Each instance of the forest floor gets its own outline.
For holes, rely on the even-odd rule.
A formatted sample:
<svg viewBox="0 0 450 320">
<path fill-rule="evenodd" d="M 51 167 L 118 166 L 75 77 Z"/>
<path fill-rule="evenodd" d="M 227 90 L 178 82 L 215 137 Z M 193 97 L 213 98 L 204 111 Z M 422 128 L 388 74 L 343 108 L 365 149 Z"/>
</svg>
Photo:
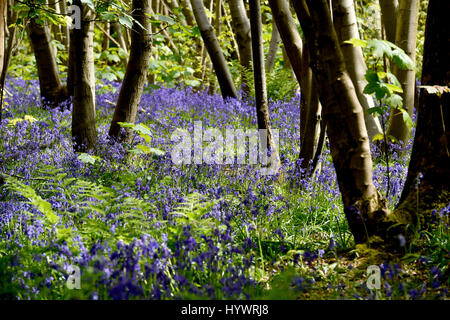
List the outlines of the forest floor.
<svg viewBox="0 0 450 320">
<path fill-rule="evenodd" d="M 246 129 L 255 127 L 255 109 L 250 100 L 224 100 L 220 96 L 178 88 L 146 89 L 139 108 L 133 141 L 129 144 L 109 141 L 107 134 L 118 93 L 118 85 L 114 83 L 99 86 L 97 93 L 97 116 L 98 144 L 90 154 L 77 154 L 72 151 L 70 106 L 47 110 L 40 105 L 37 82 L 14 79 L 8 83 L 0 131 L 0 173 L 6 180 L 0 190 L 0 299 L 12 299 L 231 299 L 448 299 L 450 250 L 449 226 L 444 223 L 436 224 L 431 231 L 418 233 L 415 241 L 403 247 L 403 252 L 382 253 L 364 246 L 355 246 L 346 221 L 330 155 L 327 146 L 322 154 L 318 172 L 306 180 L 296 168 L 299 146 L 299 95 L 269 103 L 274 128 L 279 130 L 282 167 L 278 175 L 262 175 L 258 165 L 212 165 L 206 164 L 174 165 L 171 158 L 172 136 L 176 129 L 193 130 L 195 121 L 201 121 L 203 129 Z M 400 195 L 407 169 L 410 144 L 403 149 L 391 148 L 389 206 L 393 208 Z M 378 146 L 373 144 L 374 184 L 385 195 L 387 186 L 386 163 Z M 380 281 L 371 282 L 370 265 L 380 272 Z M 436 215 L 448 218 L 450 206 L 436 209 Z M 380 284 L 379 289 L 369 289 L 367 284 Z"/>
</svg>

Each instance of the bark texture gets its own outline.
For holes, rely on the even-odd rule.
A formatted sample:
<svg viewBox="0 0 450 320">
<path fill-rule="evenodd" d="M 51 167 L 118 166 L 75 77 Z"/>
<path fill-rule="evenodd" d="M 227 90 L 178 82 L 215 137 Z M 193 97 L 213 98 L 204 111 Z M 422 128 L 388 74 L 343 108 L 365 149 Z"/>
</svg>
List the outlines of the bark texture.
<svg viewBox="0 0 450 320">
<path fill-rule="evenodd" d="M 280 35 L 276 26 L 276 24 L 273 20 L 272 25 L 272 34 L 268 53 L 265 64 L 265 69 L 266 67 L 267 72 L 271 72 L 273 69 L 275 64 L 276 56 L 279 46 L 279 44 L 281 40 Z"/>
<path fill-rule="evenodd" d="M 110 137 L 119 137 L 120 129 L 118 122 L 127 122 L 134 123 L 136 118 L 136 114 L 146 80 L 152 44 L 149 32 L 150 24 L 146 16 L 150 11 L 150 0 L 133 0 L 132 4 L 133 16 L 136 21 L 133 26 L 131 37 L 131 50 L 126 72 L 119 95 L 118 100 L 110 128 L 109 133 Z M 140 23 L 144 29 L 139 26 Z"/>
<path fill-rule="evenodd" d="M 82 3 L 81 0 L 74 0 L 73 4 L 82 8 L 82 20 L 80 29 L 73 29 L 70 38 L 70 48 L 72 60 L 73 74 L 73 91 L 72 130 L 72 136 L 74 144 L 74 150 L 83 152 L 87 150 L 91 149 L 95 146 L 97 135 L 95 120 L 95 80 L 93 48 L 94 20 L 95 16 L 88 6 Z"/>
<path fill-rule="evenodd" d="M 344 43 L 344 41 L 354 38 L 359 39 L 359 35 L 355 10 L 353 0 L 333 0 L 333 21 L 341 46 L 342 53 L 343 53 L 347 69 L 351 78 L 360 102 L 365 112 L 364 117 L 369 137 L 371 140 L 375 135 L 383 133 L 379 120 L 372 115 L 367 113 L 367 110 L 374 107 L 374 102 L 372 96 L 363 94 L 364 89 L 367 84 L 364 77 L 367 70 L 361 47 L 356 47 L 350 44 Z"/>
<path fill-rule="evenodd" d="M 301 168 L 308 170 L 308 174 L 314 172 L 315 166 L 313 161 L 312 169 L 310 167 L 311 161 L 319 156 L 315 153 L 322 151 L 319 147 L 320 137 L 321 106 L 319 100 L 318 92 L 315 78 L 309 64 L 309 52 L 305 48 L 291 13 L 289 5 L 286 0 L 269 0 L 269 4 L 275 21 L 284 45 L 286 54 L 299 84 L 301 89 L 300 116 L 300 131 L 301 147 L 299 159 L 302 159 Z"/>
<path fill-rule="evenodd" d="M 4 71 L 3 68 L 4 68 L 5 46 L 5 40 L 6 18 L 6 1 L 0 1 L 0 75 L 3 75 Z M 4 82 L 3 80 L 0 84 L 1 95 L 0 100 L 0 122 L 2 117 L 3 95 L 3 88 Z M 2 182 L 1 178 L 0 177 L 0 186 Z"/>
<path fill-rule="evenodd" d="M 398 0 L 379 0 L 381 11 L 381 19 L 386 35 L 386 39 L 391 42 L 395 43 L 396 36 L 397 14 L 398 4 Z"/>
<path fill-rule="evenodd" d="M 59 76 L 59 72 L 53 48 L 52 48 L 50 32 L 47 26 L 38 23 L 33 19 L 31 18 L 27 29 L 31 43 L 35 56 L 39 79 L 40 91 L 41 97 L 45 103 L 51 104 L 51 105 L 60 103 L 68 98 L 68 94 L 67 90 L 63 85 Z"/>
<path fill-rule="evenodd" d="M 250 18 L 252 42 L 253 62 L 255 89 L 255 99 L 258 127 L 258 129 L 265 129 L 267 133 L 267 145 L 272 152 L 275 159 L 277 168 L 279 168 L 280 164 L 279 156 L 275 146 L 274 146 L 272 138 L 273 137 L 271 128 L 269 111 L 268 106 L 264 58 L 264 52 L 262 32 L 261 5 L 259 0 L 250 0 Z"/>
<path fill-rule="evenodd" d="M 368 137 L 364 119 L 363 109 L 359 101 L 350 77 L 346 69 L 345 62 L 336 33 L 334 29 L 327 0 L 302 0 L 294 2 L 294 7 L 301 23 L 311 58 L 311 66 L 319 84 L 320 97 L 323 107 L 323 115 L 327 129 L 333 161 L 348 223 L 356 243 L 365 242 L 369 233 L 365 221 L 370 220 L 377 220 L 385 217 L 387 213 L 386 204 L 372 182 L 372 162 Z"/>
<path fill-rule="evenodd" d="M 251 32 L 250 24 L 245 7 L 244 0 L 229 0 L 230 13 L 232 18 L 232 24 L 234 31 L 235 38 L 238 45 L 240 63 L 244 70 L 242 72 L 242 82 L 244 90 L 248 93 L 248 87 L 246 84 L 246 78 L 245 80 L 246 71 L 251 69 L 252 57 Z"/>
<path fill-rule="evenodd" d="M 213 28 L 206 14 L 202 0 L 191 0 L 191 4 L 194 12 L 195 19 L 199 28 L 202 37 L 210 57 L 221 89 L 222 96 L 225 98 L 229 97 L 236 98 L 237 95 L 231 74 L 228 67 L 227 62 L 220 47 L 219 43 L 214 33 Z"/>
<path fill-rule="evenodd" d="M 398 19 L 396 34 L 396 45 L 403 49 L 414 63 L 416 59 L 416 46 L 417 30 L 418 26 L 419 0 L 399 0 Z M 401 95 L 403 99 L 403 108 L 407 111 L 412 118 L 415 102 L 416 73 L 414 69 L 402 70 L 395 65 L 393 71 L 402 86 L 403 92 Z M 390 115 L 389 128 L 387 134 L 406 144 L 409 140 L 411 131 L 403 120 L 403 116 L 399 110 L 393 109 Z"/>
<path fill-rule="evenodd" d="M 449 132 L 450 124 L 450 93 L 445 93 L 441 96 L 425 89 L 421 89 L 418 111 L 417 127 L 407 176 L 400 203 L 394 213 L 396 218 L 405 223 L 418 223 L 417 217 L 420 216 L 420 225 L 423 229 L 430 225 L 432 220 L 439 217 L 439 213 L 433 218 L 433 210 L 450 204 L 450 155 L 449 148 L 450 136 Z M 450 7 L 450 2 L 446 0 L 430 0 L 426 25 L 422 79 L 422 85 L 429 86 L 439 86 L 448 87 L 450 83 L 450 62 L 448 58 L 448 47 L 444 45 L 450 38 L 450 32 L 448 14 Z M 417 179 L 420 173 L 423 175 L 419 185 Z"/>
</svg>

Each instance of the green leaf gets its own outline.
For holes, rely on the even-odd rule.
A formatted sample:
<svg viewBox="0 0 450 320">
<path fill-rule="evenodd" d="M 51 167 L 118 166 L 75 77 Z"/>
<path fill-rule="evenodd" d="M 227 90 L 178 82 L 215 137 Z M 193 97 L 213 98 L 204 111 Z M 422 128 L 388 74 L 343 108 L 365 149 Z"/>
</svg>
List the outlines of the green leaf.
<svg viewBox="0 0 450 320">
<path fill-rule="evenodd" d="M 367 70 L 366 74 L 365 75 L 365 79 L 369 82 L 367 83 L 373 84 L 380 83 L 381 81 L 381 80 L 378 73 L 370 70 Z"/>
<path fill-rule="evenodd" d="M 134 126 L 133 131 L 135 131 L 141 135 L 141 134 L 151 136 L 151 129 L 149 127 L 142 123 L 141 123 Z"/>
<path fill-rule="evenodd" d="M 409 129 L 411 129 L 413 125 L 413 123 L 412 119 L 407 111 L 403 109 L 401 109 L 403 120 L 408 128 Z"/>
<path fill-rule="evenodd" d="M 118 122 L 119 125 L 124 128 L 132 128 L 136 125 L 134 123 L 120 122 Z"/>
<path fill-rule="evenodd" d="M 380 114 L 380 116 L 383 112 L 383 109 L 380 107 L 371 107 L 373 108 L 369 108 L 367 111 L 367 113 L 372 114 L 377 113 L 375 114 Z"/>
<path fill-rule="evenodd" d="M 167 16 L 159 14 L 156 14 L 157 17 L 159 21 L 165 22 L 169 24 L 170 25 L 176 24 L 175 23 L 175 21 L 171 18 Z"/>
<path fill-rule="evenodd" d="M 355 47 L 360 47 L 364 48 L 366 47 L 368 43 L 367 41 L 355 38 L 353 38 L 351 39 L 343 42 L 346 43 L 351 44 Z"/>
<path fill-rule="evenodd" d="M 407 70 L 414 69 L 415 66 L 413 61 L 401 48 L 397 47 L 392 51 L 393 55 L 392 60 L 397 64 L 399 68 L 403 70 Z"/>
<path fill-rule="evenodd" d="M 389 89 L 391 94 L 393 94 L 395 92 L 399 93 L 403 93 L 403 89 L 402 88 L 398 86 L 393 84 L 385 83 L 385 86 Z"/>
<path fill-rule="evenodd" d="M 95 6 L 93 2 L 93 0 L 81 0 L 81 3 L 84 4 L 88 5 L 91 9 L 95 11 Z"/>
<path fill-rule="evenodd" d="M 382 139 L 384 138 L 383 134 L 379 133 L 381 134 L 377 134 L 373 136 L 372 140 L 373 142 L 378 141 L 384 140 Z"/>
<path fill-rule="evenodd" d="M 86 164 L 95 164 L 96 160 L 97 159 L 93 156 L 86 153 L 81 153 L 78 157 L 79 160 Z"/>
<path fill-rule="evenodd" d="M 390 106 L 397 109 L 402 107 L 403 105 L 403 99 L 400 95 L 394 94 L 391 95 L 391 96 L 386 99 L 386 103 Z"/>
<path fill-rule="evenodd" d="M 162 156 L 166 153 L 164 151 L 154 148 L 149 148 L 149 152 L 158 156 Z"/>
<path fill-rule="evenodd" d="M 370 40 L 367 45 L 367 48 L 372 51 L 373 56 L 378 59 L 382 59 L 384 55 L 385 56 L 392 60 L 392 58 L 393 53 L 390 45 L 387 41 L 374 39 L 375 40 Z"/>
<path fill-rule="evenodd" d="M 119 17 L 119 23 L 124 26 L 130 29 L 132 29 L 133 21 L 132 23 L 132 18 L 130 16 L 124 15 Z"/>
<path fill-rule="evenodd" d="M 383 99 L 386 96 L 390 96 L 391 94 L 390 90 L 389 89 L 386 85 L 385 83 L 380 83 L 377 89 L 376 90 L 375 95 L 376 93 L 376 98 L 379 100 Z"/>
</svg>

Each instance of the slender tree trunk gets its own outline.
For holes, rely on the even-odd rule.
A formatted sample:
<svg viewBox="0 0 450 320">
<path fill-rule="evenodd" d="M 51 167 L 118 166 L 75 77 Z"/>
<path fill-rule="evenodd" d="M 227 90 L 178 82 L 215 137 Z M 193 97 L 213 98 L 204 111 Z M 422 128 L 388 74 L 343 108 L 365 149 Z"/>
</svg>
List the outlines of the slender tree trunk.
<svg viewBox="0 0 450 320">
<path fill-rule="evenodd" d="M 192 26 L 196 25 L 192 14 L 192 9 L 189 1 L 187 0 L 180 0 L 180 6 L 184 16 L 186 20 L 187 25 Z"/>
<path fill-rule="evenodd" d="M 374 185 L 372 179 L 372 163 L 368 136 L 364 120 L 364 112 L 358 98 L 350 77 L 346 69 L 345 62 L 336 33 L 333 26 L 329 7 L 328 0 L 303 0 L 294 2 L 294 7 L 300 20 L 307 44 L 311 59 L 311 66 L 319 84 L 320 96 L 323 107 L 323 116 L 326 123 L 333 161 L 348 223 L 357 244 L 368 240 L 368 231 L 364 222 L 366 218 L 372 219 L 383 218 L 387 215 L 386 205 Z"/>
<path fill-rule="evenodd" d="M 113 24 L 113 26 L 114 30 L 117 36 L 118 42 L 120 43 L 120 47 L 125 51 L 127 51 L 127 47 L 122 31 L 120 23 L 117 22 Z"/>
<path fill-rule="evenodd" d="M 269 0 L 269 2 L 275 22 L 283 43 L 288 59 L 291 65 L 295 75 L 303 91 L 305 86 L 302 83 L 302 61 L 303 43 L 291 13 L 288 2 L 285 0 Z"/>
<path fill-rule="evenodd" d="M 391 42 L 395 44 L 396 34 L 397 16 L 398 4 L 398 0 L 378 0 L 381 8 L 381 18 L 384 28 L 386 35 L 386 39 Z"/>
<path fill-rule="evenodd" d="M 60 27 L 62 27 L 60 25 L 56 24 L 51 24 L 51 30 L 53 34 L 53 38 L 57 40 L 61 43 L 63 43 L 62 40 L 62 35 Z M 49 7 L 54 10 L 56 14 L 61 14 L 59 7 L 59 2 L 51 0 L 47 1 L 46 1 Z M 56 48 L 54 48 L 56 55 Z"/>
<path fill-rule="evenodd" d="M 315 154 L 323 148 L 318 148 L 319 144 L 321 113 L 321 108 L 318 96 L 317 86 L 311 69 L 309 66 L 309 52 L 303 48 L 303 43 L 298 31 L 290 10 L 289 3 L 285 0 L 269 0 L 272 13 L 284 45 L 286 54 L 285 63 L 290 62 L 293 70 L 301 89 L 300 116 L 300 130 L 301 148 L 299 158 L 302 159 L 301 166 L 302 169 L 307 169 L 307 175 L 314 172 L 316 166 L 310 167 L 311 161 L 315 158 Z"/>
<path fill-rule="evenodd" d="M 271 40 L 269 48 L 269 51 L 266 60 L 266 65 L 265 65 L 267 72 L 271 72 L 274 67 L 277 53 L 281 39 L 280 35 L 277 28 L 275 21 L 273 21 L 272 24 L 272 33 Z"/>
<path fill-rule="evenodd" d="M 243 88 L 245 92 L 249 93 L 249 88 L 246 83 L 245 79 L 246 71 L 250 70 L 251 66 L 252 58 L 251 33 L 251 29 L 250 24 L 245 7 L 244 0 L 229 0 L 230 13 L 232 18 L 232 23 L 234 30 L 234 34 L 238 45 L 240 61 L 241 66 L 243 66 L 242 77 L 241 75 Z"/>
<path fill-rule="evenodd" d="M 393 215 L 401 222 L 418 224 L 418 215 L 420 219 L 420 228 L 425 229 L 435 218 L 439 219 L 439 213 L 433 219 L 433 211 L 449 204 L 450 194 L 450 145 L 450 111 L 448 107 L 450 103 L 450 94 L 448 86 L 450 82 L 450 61 L 448 57 L 448 46 L 443 45 L 450 39 L 450 33 L 448 13 L 450 9 L 450 2 L 446 0 L 429 0 L 425 37 L 422 79 L 422 86 L 441 86 L 446 87 L 447 92 L 441 95 L 431 92 L 428 88 L 421 91 L 418 109 L 417 127 L 406 180 L 399 204 Z M 419 185 L 417 180 L 420 173 L 422 174 Z"/>
<path fill-rule="evenodd" d="M 6 21 L 7 21 L 9 27 L 4 29 L 8 32 L 8 38 L 6 47 L 4 53 L 4 57 L 0 63 L 0 65 L 3 61 L 3 67 L 1 68 L 0 84 L 0 88 L 3 88 L 5 83 L 8 68 L 14 45 L 15 45 L 17 30 L 16 26 L 17 16 L 17 12 L 12 7 L 13 2 L 9 0 L 7 13 L 8 12 Z M 1 121 L 1 114 L 0 119 Z M 1 109 L 1 103 L 0 106 Z"/>
<path fill-rule="evenodd" d="M 347 69 L 354 85 L 360 103 L 365 111 L 364 116 L 369 138 L 372 139 L 375 135 L 383 133 L 382 132 L 381 126 L 377 118 L 372 115 L 367 113 L 367 110 L 374 107 L 374 102 L 372 96 L 363 94 L 364 89 L 367 84 L 364 77 L 367 69 L 362 52 L 361 47 L 356 47 L 350 44 L 344 43 L 344 41 L 354 38 L 359 39 L 356 16 L 353 0 L 333 0 L 333 8 L 334 24 L 341 46 L 342 53 L 343 53 Z"/>
<path fill-rule="evenodd" d="M 280 161 L 277 149 L 273 141 L 273 137 L 268 106 L 265 71 L 264 60 L 264 52 L 262 32 L 261 7 L 261 4 L 259 0 L 250 0 L 250 17 L 251 31 L 254 75 L 255 91 L 255 99 L 258 127 L 258 129 L 266 129 L 267 145 L 273 153 L 274 160 L 276 163 L 277 170 L 280 166 Z"/>
<path fill-rule="evenodd" d="M 419 0 L 399 0 L 397 32 L 396 35 L 396 45 L 403 49 L 408 56 L 415 62 L 416 54 L 416 43 L 418 23 L 419 4 Z M 403 91 L 402 95 L 403 101 L 403 108 L 408 111 L 411 117 L 414 109 L 416 81 L 414 69 L 406 70 L 402 70 L 394 65 L 394 73 L 402 85 Z M 411 130 L 407 126 L 400 111 L 394 108 L 390 113 L 389 129 L 387 134 L 406 144 L 409 139 Z"/>
<path fill-rule="evenodd" d="M 222 11 L 222 0 L 216 0 L 215 7 L 215 29 L 217 36 L 221 36 L 220 35 L 222 31 L 221 29 Z"/>
<path fill-rule="evenodd" d="M 5 66 L 4 67 L 5 49 L 5 40 L 6 20 L 7 22 L 6 13 L 6 8 L 7 4 L 6 1 L 0 1 L 0 74 L 3 75 Z M 1 94 L 0 101 L 0 122 L 2 117 L 3 95 L 3 90 L 4 82 L 3 80 L 0 84 L 0 91 L 1 89 L 0 96 Z M 0 185 L 2 181 L 0 179 Z"/>
<path fill-rule="evenodd" d="M 133 11 L 133 16 L 136 21 L 133 25 L 133 30 L 131 36 L 131 50 L 126 72 L 122 85 L 109 132 L 110 137 L 119 137 L 120 129 L 118 122 L 129 122 L 134 123 L 136 118 L 136 114 L 146 80 L 150 57 L 151 49 L 151 39 L 149 34 L 150 24 L 146 15 L 150 13 L 150 0 L 133 0 L 132 5 Z M 142 25 L 144 29 L 139 26 Z"/>
<path fill-rule="evenodd" d="M 236 98 L 237 96 L 236 90 L 234 86 L 233 80 L 226 61 L 215 34 L 206 14 L 202 0 L 191 0 L 195 18 L 207 50 L 211 59 L 221 90 L 223 98 L 229 97 Z"/>
<path fill-rule="evenodd" d="M 95 16 L 86 4 L 82 4 L 81 0 L 73 0 L 73 4 L 81 8 L 82 14 L 81 29 L 73 28 L 70 38 L 70 49 L 73 60 L 73 92 L 74 90 L 72 117 L 72 137 L 74 141 L 74 150 L 82 152 L 91 149 L 95 146 L 97 135 L 96 127 L 95 96 L 95 77 L 93 47 L 94 21 Z"/>
<path fill-rule="evenodd" d="M 104 25 L 104 34 L 102 42 L 102 51 L 105 51 L 109 49 L 110 39 L 108 36 L 110 32 L 110 24 L 107 20 Z"/>
<path fill-rule="evenodd" d="M 39 78 L 40 88 L 40 93 L 43 100 L 51 105 L 56 104 L 67 99 L 68 97 L 67 89 L 63 85 L 59 76 L 59 72 L 56 60 L 52 46 L 50 33 L 48 27 L 37 23 L 34 19 L 31 18 L 27 29 L 32 47 L 35 55 Z"/>
<path fill-rule="evenodd" d="M 70 30 L 68 26 L 67 25 L 63 25 L 61 26 L 62 36 L 62 42 L 64 45 L 67 51 L 69 50 L 70 34 Z M 60 10 L 62 14 L 67 14 L 67 4 L 65 0 L 62 0 L 59 4 Z"/>
</svg>

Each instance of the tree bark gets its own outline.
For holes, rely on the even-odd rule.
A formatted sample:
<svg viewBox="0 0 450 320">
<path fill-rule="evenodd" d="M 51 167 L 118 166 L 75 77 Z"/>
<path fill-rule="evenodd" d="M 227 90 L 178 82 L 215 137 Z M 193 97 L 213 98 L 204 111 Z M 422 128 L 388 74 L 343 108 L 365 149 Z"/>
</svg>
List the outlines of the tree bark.
<svg viewBox="0 0 450 320">
<path fill-rule="evenodd" d="M 67 51 L 69 50 L 70 34 L 70 30 L 68 26 L 67 25 L 63 25 L 61 26 L 62 36 L 62 43 L 64 44 Z M 65 0 L 64 0 L 59 3 L 59 7 L 62 14 L 67 14 L 67 4 Z"/>
<path fill-rule="evenodd" d="M 248 93 L 250 88 L 247 86 L 245 77 L 246 73 L 251 67 L 252 57 L 251 34 L 251 29 L 250 24 L 245 7 L 244 0 L 229 0 L 230 13 L 232 18 L 232 24 L 234 29 L 234 33 L 238 46 L 240 61 L 240 63 L 243 68 L 241 75 L 242 83 L 244 91 Z"/>
<path fill-rule="evenodd" d="M 303 0 L 294 2 L 294 7 L 300 20 L 307 44 L 311 59 L 311 66 L 319 84 L 320 97 L 323 107 L 323 115 L 327 128 L 331 151 L 344 206 L 344 211 L 356 243 L 367 241 L 370 230 L 366 229 L 365 219 L 374 220 L 384 218 L 388 211 L 380 193 L 376 189 L 372 180 L 372 163 L 369 140 L 364 120 L 363 108 L 359 102 L 354 86 L 346 69 L 345 62 L 336 33 L 333 26 L 329 6 L 327 0 Z"/>
<path fill-rule="evenodd" d="M 191 4 L 193 8 L 195 18 L 204 42 L 210 56 L 221 90 L 222 96 L 225 98 L 229 97 L 236 98 L 237 95 L 233 80 L 226 61 L 215 34 L 206 14 L 202 0 L 191 0 Z"/>
<path fill-rule="evenodd" d="M 4 71 L 5 45 L 5 39 L 6 19 L 6 5 L 7 5 L 6 1 L 0 1 L 0 74 L 3 75 Z M 0 84 L 1 95 L 0 100 L 0 122 L 2 117 L 3 95 L 3 88 L 4 84 L 3 80 Z M 0 179 L 0 183 L 2 182 Z"/>
<path fill-rule="evenodd" d="M 39 24 L 33 19 L 31 18 L 27 29 L 31 43 L 35 56 L 39 79 L 41 97 L 45 103 L 52 105 L 58 104 L 68 98 L 68 94 L 67 90 L 63 85 L 59 76 L 59 72 L 54 51 L 51 44 L 51 37 L 47 26 Z"/>
<path fill-rule="evenodd" d="M 191 3 L 187 0 L 180 0 L 180 3 L 181 9 L 186 20 L 187 25 L 192 26 L 196 25 L 194 19 L 192 15 L 192 10 L 190 4 Z"/>
<path fill-rule="evenodd" d="M 450 93 L 446 92 L 440 96 L 422 88 L 418 107 L 417 126 L 407 177 L 399 204 L 394 212 L 394 216 L 401 222 L 419 224 L 418 215 L 420 219 L 420 225 L 422 229 L 427 228 L 434 219 L 439 218 L 439 213 L 433 219 L 433 211 L 449 204 L 450 194 L 450 154 L 449 149 L 450 135 L 449 131 L 450 125 Z M 450 7 L 450 2 L 446 0 L 430 0 L 429 2 L 426 26 L 422 78 L 422 86 L 443 86 L 448 88 L 450 81 L 450 62 L 448 58 L 448 46 L 443 45 L 450 39 L 450 32 L 448 14 Z M 423 175 L 418 185 L 417 179 L 420 172 Z"/>
<path fill-rule="evenodd" d="M 113 24 L 113 26 L 114 30 L 117 36 L 117 39 L 120 45 L 120 48 L 127 52 L 127 47 L 122 31 L 120 23 L 117 22 Z"/>
<path fill-rule="evenodd" d="M 81 8 L 82 14 L 81 29 L 73 29 L 70 38 L 70 47 L 73 69 L 73 89 L 74 95 L 73 99 L 72 122 L 72 136 L 74 143 L 73 147 L 75 151 L 82 152 L 92 149 L 95 145 L 97 136 L 96 126 L 95 97 L 95 77 L 93 47 L 94 23 L 95 16 L 88 6 L 82 3 L 81 0 L 73 0 L 73 4 Z"/>
<path fill-rule="evenodd" d="M 150 13 L 150 0 L 133 0 L 132 5 L 133 11 L 133 16 L 136 21 L 133 25 L 131 37 L 131 50 L 126 72 L 120 92 L 109 132 L 109 136 L 119 138 L 120 128 L 118 122 L 127 122 L 134 123 L 136 118 L 136 114 L 146 80 L 150 58 L 151 48 L 151 40 L 149 32 L 150 24 L 146 15 Z M 142 25 L 144 29 L 139 26 Z"/>
<path fill-rule="evenodd" d="M 397 32 L 396 33 L 396 45 L 403 49 L 408 56 L 415 62 L 416 58 L 416 46 L 417 30 L 418 26 L 419 0 L 399 0 Z M 401 95 L 403 99 L 403 107 L 409 114 L 412 117 L 414 109 L 416 81 L 416 76 L 414 68 L 409 70 L 402 70 L 394 64 L 393 72 L 396 76 L 402 85 L 403 92 Z M 398 109 L 393 109 L 390 115 L 388 136 L 392 136 L 404 144 L 408 142 L 411 130 L 407 126 L 403 119 L 402 113 Z"/>
<path fill-rule="evenodd" d="M 364 77 L 367 70 L 361 47 L 356 47 L 350 44 L 344 43 L 344 41 L 354 38 L 359 39 L 359 34 L 358 30 L 355 10 L 353 0 L 333 0 L 333 23 L 341 45 L 341 49 L 345 60 L 346 66 L 358 96 L 358 99 L 362 106 L 365 112 L 364 113 L 365 122 L 369 137 L 371 139 L 378 134 L 382 134 L 382 130 L 379 120 L 372 115 L 367 113 L 367 110 L 375 106 L 372 96 L 363 94 L 364 89 L 367 84 Z"/>
<path fill-rule="evenodd" d="M 381 11 L 381 19 L 386 35 L 386 39 L 391 42 L 395 43 L 396 36 L 397 20 L 398 0 L 379 0 Z"/>
<path fill-rule="evenodd" d="M 290 10 L 288 3 L 284 0 L 269 0 L 269 2 L 276 25 L 282 39 L 286 52 L 295 75 L 303 91 L 304 86 L 302 83 L 302 59 L 303 43 L 292 16 Z"/>
<path fill-rule="evenodd" d="M 250 18 L 252 43 L 253 63 L 255 90 L 255 99 L 258 127 L 258 129 L 266 129 L 267 145 L 272 152 L 276 164 L 277 170 L 280 166 L 280 161 L 277 148 L 274 144 L 269 112 L 268 106 L 266 82 L 264 59 L 264 52 L 262 32 L 261 7 L 261 4 L 259 0 L 250 0 Z"/>
<path fill-rule="evenodd" d="M 287 58 L 285 63 L 290 62 L 293 70 L 301 89 L 300 114 L 300 131 L 301 147 L 299 159 L 303 159 L 301 163 L 301 168 L 307 170 L 307 175 L 312 174 L 315 169 L 314 164 L 311 168 L 311 161 L 316 157 L 316 152 L 321 152 L 321 148 L 318 148 L 320 134 L 321 108 L 318 95 L 317 87 L 313 73 L 309 65 L 309 52 L 303 47 L 303 43 L 291 13 L 288 2 L 284 0 L 269 0 L 269 4 L 271 8 L 273 17 L 278 29 L 283 42 Z"/>
<path fill-rule="evenodd" d="M 272 33 L 271 40 L 268 53 L 266 60 L 266 65 L 265 65 L 267 72 L 271 72 L 274 67 L 277 53 L 281 39 L 280 35 L 277 28 L 275 21 L 273 21 L 272 24 Z"/>
</svg>

